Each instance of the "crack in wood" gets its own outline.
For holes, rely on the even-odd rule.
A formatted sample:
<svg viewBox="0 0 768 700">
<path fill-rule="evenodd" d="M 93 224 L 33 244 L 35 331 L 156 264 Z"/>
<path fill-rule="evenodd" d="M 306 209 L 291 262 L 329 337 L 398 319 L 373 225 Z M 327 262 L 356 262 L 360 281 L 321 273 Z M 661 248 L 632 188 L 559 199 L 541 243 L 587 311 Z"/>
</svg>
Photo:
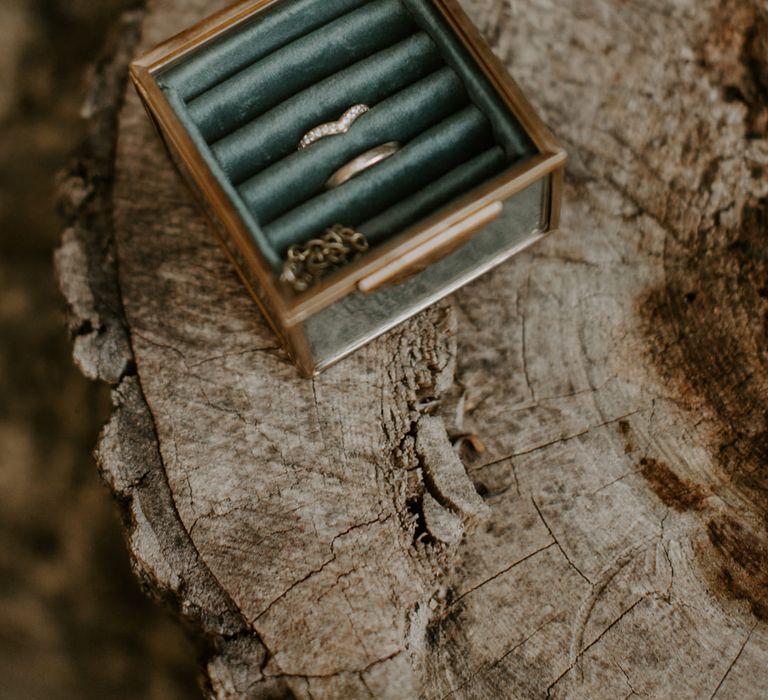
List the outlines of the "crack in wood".
<svg viewBox="0 0 768 700">
<path fill-rule="evenodd" d="M 450 613 L 448 612 L 467 596 L 489 583 L 510 572 L 519 565 L 524 563 L 538 554 L 547 550 L 554 546 L 558 546 L 556 542 L 554 541 L 531 552 L 477 584 L 468 589 L 460 594 L 448 604 L 445 610 L 441 615 L 442 617 Z"/>
<path fill-rule="evenodd" d="M 589 578 L 575 565 L 558 540 L 549 524 L 548 523 L 534 497 L 531 495 L 531 501 L 539 517 L 552 538 L 555 545 L 573 570 L 577 572 L 581 578 L 591 586 L 593 585 Z"/>
<path fill-rule="evenodd" d="M 546 698 L 550 698 L 553 690 L 561 681 L 566 676 L 575 668 L 585 654 L 596 645 L 624 618 L 628 615 L 642 602 L 647 599 L 647 594 L 636 600 L 628 607 L 606 627 L 600 632 L 594 640 L 580 651 L 565 670 L 546 688 Z"/>
<path fill-rule="evenodd" d="M 733 668 L 740 658 L 744 650 L 751 639 L 754 632 L 757 627 L 758 623 L 755 623 L 749 631 L 734 658 L 730 663 L 726 670 L 710 697 L 710 700 L 713 700 L 721 689 Z"/>
</svg>

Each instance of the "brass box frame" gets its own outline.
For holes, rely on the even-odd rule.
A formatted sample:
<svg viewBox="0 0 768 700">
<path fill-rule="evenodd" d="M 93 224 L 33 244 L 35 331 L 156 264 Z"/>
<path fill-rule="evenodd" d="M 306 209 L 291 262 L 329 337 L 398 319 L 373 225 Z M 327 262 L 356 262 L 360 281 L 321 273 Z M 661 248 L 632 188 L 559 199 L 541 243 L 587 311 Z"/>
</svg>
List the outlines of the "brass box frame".
<svg viewBox="0 0 768 700">
<path fill-rule="evenodd" d="M 492 267 L 558 229 L 566 153 L 539 117 L 509 74 L 455 0 L 432 0 L 529 136 L 539 153 L 520 165 L 506 171 L 433 216 L 404 231 L 300 294 L 284 286 L 253 242 L 246 227 L 186 131 L 156 81 L 156 75 L 196 49 L 279 2 L 291 0 L 243 0 L 202 21 L 131 62 L 130 76 L 175 164 L 192 187 L 244 283 L 275 332 L 280 336 L 303 375 L 311 377 L 392 327 L 390 323 L 331 358 L 314 358 L 301 326 L 305 320 L 354 291 L 366 293 L 404 281 L 455 250 L 501 213 L 504 201 L 539 180 L 549 177 L 547 223 L 534 237 L 494 260 Z M 447 287 L 444 296 L 455 290 Z"/>
</svg>

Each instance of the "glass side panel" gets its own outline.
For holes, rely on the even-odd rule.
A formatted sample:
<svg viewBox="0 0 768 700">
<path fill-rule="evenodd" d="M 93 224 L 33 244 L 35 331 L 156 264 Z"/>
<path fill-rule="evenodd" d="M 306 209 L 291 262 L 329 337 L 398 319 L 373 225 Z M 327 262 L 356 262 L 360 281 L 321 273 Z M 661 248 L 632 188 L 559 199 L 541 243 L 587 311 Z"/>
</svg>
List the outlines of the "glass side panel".
<svg viewBox="0 0 768 700">
<path fill-rule="evenodd" d="M 542 237 L 548 226 L 549 177 L 545 177 L 505 201 L 502 215 L 478 233 L 465 245 L 412 278 L 396 286 L 383 289 L 371 294 L 353 293 L 304 322 L 304 328 L 311 351 L 319 367 L 326 366 L 388 330 L 487 271 Z"/>
</svg>

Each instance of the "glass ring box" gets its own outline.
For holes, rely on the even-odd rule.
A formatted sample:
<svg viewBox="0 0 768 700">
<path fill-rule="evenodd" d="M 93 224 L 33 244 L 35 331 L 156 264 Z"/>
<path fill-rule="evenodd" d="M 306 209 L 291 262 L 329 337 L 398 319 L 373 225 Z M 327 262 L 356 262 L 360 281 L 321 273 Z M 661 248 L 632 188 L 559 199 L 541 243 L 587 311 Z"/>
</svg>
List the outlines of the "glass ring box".
<svg viewBox="0 0 768 700">
<path fill-rule="evenodd" d="M 131 66 L 131 76 L 177 167 L 192 187 L 246 285 L 305 376 L 312 375 L 535 242 L 558 226 L 565 154 L 455 0 L 246 0 L 208 19 L 139 58 Z"/>
</svg>

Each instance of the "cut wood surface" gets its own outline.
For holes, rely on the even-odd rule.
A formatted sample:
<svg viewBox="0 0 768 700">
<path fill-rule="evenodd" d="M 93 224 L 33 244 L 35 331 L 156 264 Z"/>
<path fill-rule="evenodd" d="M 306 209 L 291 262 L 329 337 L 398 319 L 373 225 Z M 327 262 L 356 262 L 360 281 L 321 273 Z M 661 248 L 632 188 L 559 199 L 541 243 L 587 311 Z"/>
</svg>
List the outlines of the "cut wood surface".
<svg viewBox="0 0 768 700">
<path fill-rule="evenodd" d="M 150 592 L 181 613 L 207 642 L 206 691 L 218 698 L 624 698 L 764 698 L 768 692 L 768 129 L 768 20 L 759 0 L 571 0 L 472 0 L 465 7 L 570 152 L 562 231 L 313 380 L 301 380 L 256 310 L 172 167 L 124 75 L 127 59 L 212 12 L 221 3 L 198 0 L 158 0 L 123 21 L 115 55 L 99 68 L 89 106 L 93 134 L 86 155 L 63 185 L 72 224 L 57 255 L 60 282 L 71 306 L 75 357 L 85 374 L 114 384 L 115 411 L 98 448 L 99 466 L 122 505 L 134 568 Z"/>
</svg>

